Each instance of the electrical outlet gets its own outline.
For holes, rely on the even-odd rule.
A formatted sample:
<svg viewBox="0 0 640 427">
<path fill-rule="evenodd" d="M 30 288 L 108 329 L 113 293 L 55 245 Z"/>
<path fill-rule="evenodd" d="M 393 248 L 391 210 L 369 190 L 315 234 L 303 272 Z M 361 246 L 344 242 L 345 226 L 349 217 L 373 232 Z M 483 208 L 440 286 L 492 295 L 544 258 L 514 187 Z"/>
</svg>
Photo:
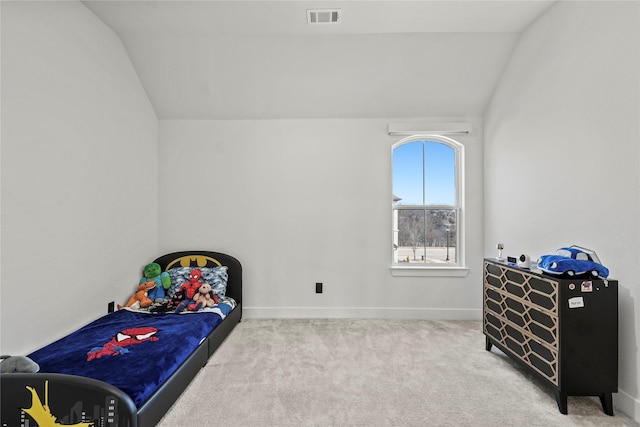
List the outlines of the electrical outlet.
<svg viewBox="0 0 640 427">
<path fill-rule="evenodd" d="M 316 282 L 316 293 L 323 293 L 323 283 L 319 282 Z"/>
<path fill-rule="evenodd" d="M 116 302 L 112 301 L 108 303 L 108 313 L 114 312 L 115 308 L 115 303 Z"/>
</svg>

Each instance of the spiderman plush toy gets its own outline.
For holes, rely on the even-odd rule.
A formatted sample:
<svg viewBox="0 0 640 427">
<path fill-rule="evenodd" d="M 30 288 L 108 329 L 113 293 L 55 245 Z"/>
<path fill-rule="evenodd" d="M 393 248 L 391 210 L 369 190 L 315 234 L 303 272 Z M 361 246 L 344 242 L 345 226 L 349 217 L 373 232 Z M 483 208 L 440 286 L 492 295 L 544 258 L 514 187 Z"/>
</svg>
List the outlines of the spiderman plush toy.
<svg viewBox="0 0 640 427">
<path fill-rule="evenodd" d="M 193 299 L 199 289 L 204 284 L 200 281 L 202 274 L 199 269 L 193 269 L 190 273 L 189 281 L 182 284 L 176 293 L 176 297 L 181 299 L 175 311 L 177 313 L 179 313 L 186 309 L 192 311 L 196 310 L 196 303 Z"/>
</svg>

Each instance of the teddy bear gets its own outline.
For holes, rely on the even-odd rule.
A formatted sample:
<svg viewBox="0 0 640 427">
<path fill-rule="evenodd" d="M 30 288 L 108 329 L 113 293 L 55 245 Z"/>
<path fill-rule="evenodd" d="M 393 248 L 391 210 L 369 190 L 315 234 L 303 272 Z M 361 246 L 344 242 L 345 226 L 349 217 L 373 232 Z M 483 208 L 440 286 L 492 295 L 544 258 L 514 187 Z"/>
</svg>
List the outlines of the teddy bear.
<svg viewBox="0 0 640 427">
<path fill-rule="evenodd" d="M 210 307 L 218 303 L 218 295 L 213 294 L 211 286 L 207 283 L 203 283 L 196 294 L 193 299 L 195 306 L 194 304 L 193 310 L 191 304 L 188 308 L 192 311 L 196 311 L 202 308 Z"/>
<path fill-rule="evenodd" d="M 155 281 L 156 286 L 148 291 L 148 298 L 154 302 L 163 302 L 166 294 L 165 291 L 171 287 L 171 279 L 169 273 L 161 271 L 161 266 L 157 263 L 150 263 L 145 266 L 143 270 L 143 277 L 140 279 L 139 284 L 150 281 Z"/>
<path fill-rule="evenodd" d="M 127 307 L 134 309 L 150 307 L 154 302 L 148 296 L 148 292 L 156 286 L 156 281 L 147 281 L 139 284 L 136 292 L 129 300 L 124 307 L 118 304 L 118 309 L 121 309 Z"/>
</svg>

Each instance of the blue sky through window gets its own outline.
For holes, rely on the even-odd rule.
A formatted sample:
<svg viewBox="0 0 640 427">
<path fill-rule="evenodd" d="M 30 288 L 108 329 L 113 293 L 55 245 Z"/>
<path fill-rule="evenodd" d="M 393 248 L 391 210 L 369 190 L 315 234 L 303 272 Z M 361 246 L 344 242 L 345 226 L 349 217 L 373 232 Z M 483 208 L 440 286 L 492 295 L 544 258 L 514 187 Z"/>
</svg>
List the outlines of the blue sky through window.
<svg viewBox="0 0 640 427">
<path fill-rule="evenodd" d="M 393 194 L 402 199 L 398 204 L 407 205 L 455 205 L 455 149 L 445 144 L 432 141 L 413 141 L 397 147 L 393 150 Z"/>
</svg>

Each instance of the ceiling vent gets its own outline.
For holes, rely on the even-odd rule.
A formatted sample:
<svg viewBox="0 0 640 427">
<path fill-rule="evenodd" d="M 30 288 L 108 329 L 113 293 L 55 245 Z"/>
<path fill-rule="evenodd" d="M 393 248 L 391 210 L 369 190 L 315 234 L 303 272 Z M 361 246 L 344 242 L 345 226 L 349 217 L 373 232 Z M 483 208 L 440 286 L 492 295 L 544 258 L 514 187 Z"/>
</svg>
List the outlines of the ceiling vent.
<svg viewBox="0 0 640 427">
<path fill-rule="evenodd" d="M 307 9 L 307 24 L 336 24 L 340 22 L 341 14 L 341 9 Z"/>
</svg>

